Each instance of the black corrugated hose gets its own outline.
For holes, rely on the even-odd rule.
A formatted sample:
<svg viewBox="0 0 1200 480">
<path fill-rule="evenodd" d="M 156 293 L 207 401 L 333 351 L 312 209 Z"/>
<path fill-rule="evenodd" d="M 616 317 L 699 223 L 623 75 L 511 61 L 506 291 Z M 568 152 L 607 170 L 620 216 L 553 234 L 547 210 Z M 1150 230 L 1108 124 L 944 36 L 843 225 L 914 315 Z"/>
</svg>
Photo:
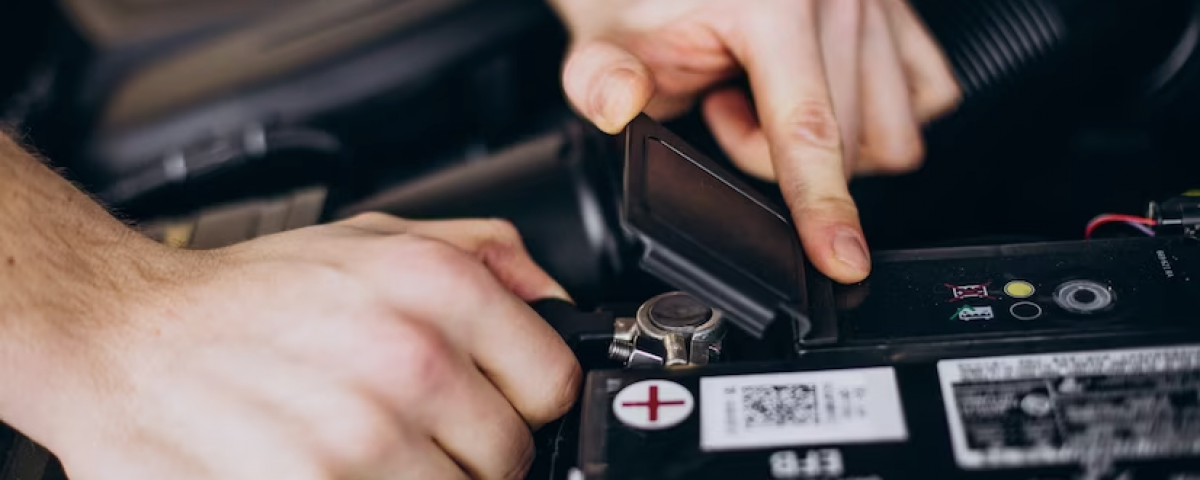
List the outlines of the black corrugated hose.
<svg viewBox="0 0 1200 480">
<path fill-rule="evenodd" d="M 1161 68 L 1177 45 L 1186 39 L 1186 31 L 1198 2 L 1191 0 L 914 0 L 913 4 L 933 35 L 944 48 L 964 92 L 963 112 L 991 112 L 999 103 L 1025 98 L 1035 90 L 1059 89 L 1066 96 L 1075 91 L 1085 91 L 1101 83 L 1115 97 L 1134 99 L 1153 71 Z"/>
</svg>

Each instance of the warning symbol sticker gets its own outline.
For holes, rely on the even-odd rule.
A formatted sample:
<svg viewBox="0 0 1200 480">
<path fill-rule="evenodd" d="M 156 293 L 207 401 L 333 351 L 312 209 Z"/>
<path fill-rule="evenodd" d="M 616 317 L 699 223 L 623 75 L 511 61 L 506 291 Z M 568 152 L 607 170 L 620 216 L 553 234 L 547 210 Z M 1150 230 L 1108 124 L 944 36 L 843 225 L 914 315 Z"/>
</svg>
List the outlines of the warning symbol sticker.
<svg viewBox="0 0 1200 480">
<path fill-rule="evenodd" d="M 613 403 L 613 413 L 620 422 L 632 428 L 643 430 L 660 430 L 673 427 L 681 423 L 690 416 L 695 407 L 693 395 L 685 388 L 673 382 L 658 380 L 648 380 L 627 386 L 615 396 Z"/>
<path fill-rule="evenodd" d="M 975 306 L 965 305 L 957 310 L 951 318 L 967 322 L 983 320 L 991 320 L 995 318 L 995 314 L 991 306 Z"/>
<path fill-rule="evenodd" d="M 996 298 L 989 292 L 990 282 L 980 284 L 960 285 L 945 284 L 945 287 L 950 289 L 952 297 L 951 302 L 955 302 L 970 299 L 988 299 L 995 300 Z"/>
</svg>

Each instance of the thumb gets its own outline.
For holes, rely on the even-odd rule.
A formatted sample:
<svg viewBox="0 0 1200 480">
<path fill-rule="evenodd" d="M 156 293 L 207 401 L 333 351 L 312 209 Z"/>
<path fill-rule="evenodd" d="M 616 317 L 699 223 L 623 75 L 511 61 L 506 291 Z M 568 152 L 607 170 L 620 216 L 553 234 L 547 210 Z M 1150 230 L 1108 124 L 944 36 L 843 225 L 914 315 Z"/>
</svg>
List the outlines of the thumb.
<svg viewBox="0 0 1200 480">
<path fill-rule="evenodd" d="M 563 84 L 568 99 L 581 115 L 609 134 L 617 134 L 644 109 L 654 95 L 654 80 L 647 66 L 631 53 L 617 45 L 603 40 L 591 40 L 579 43 L 571 49 L 563 70 Z"/>
</svg>

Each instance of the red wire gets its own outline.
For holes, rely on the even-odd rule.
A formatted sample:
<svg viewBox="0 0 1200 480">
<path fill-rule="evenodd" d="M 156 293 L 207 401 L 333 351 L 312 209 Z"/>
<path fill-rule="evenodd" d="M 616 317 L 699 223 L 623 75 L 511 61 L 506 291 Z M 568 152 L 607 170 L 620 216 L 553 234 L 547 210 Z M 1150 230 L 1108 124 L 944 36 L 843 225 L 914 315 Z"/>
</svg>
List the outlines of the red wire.
<svg viewBox="0 0 1200 480">
<path fill-rule="evenodd" d="M 1121 222 L 1126 223 L 1132 223 L 1150 226 L 1154 226 L 1158 223 L 1152 219 L 1132 215 L 1118 214 L 1106 214 L 1097 217 L 1090 221 L 1085 232 L 1085 238 L 1090 238 L 1096 230 L 1100 227 L 1108 224 Z"/>
</svg>

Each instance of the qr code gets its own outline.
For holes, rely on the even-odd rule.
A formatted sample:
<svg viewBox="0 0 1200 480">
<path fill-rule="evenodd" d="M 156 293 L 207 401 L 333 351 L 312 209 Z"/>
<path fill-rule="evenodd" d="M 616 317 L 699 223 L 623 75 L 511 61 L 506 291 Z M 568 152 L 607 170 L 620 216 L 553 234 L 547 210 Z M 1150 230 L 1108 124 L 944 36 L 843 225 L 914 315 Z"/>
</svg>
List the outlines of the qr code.
<svg viewBox="0 0 1200 480">
<path fill-rule="evenodd" d="M 810 384 L 785 385 L 745 386 L 741 387 L 743 410 L 745 417 L 745 427 L 749 429 L 767 427 L 781 427 L 816 423 L 819 417 L 818 411 L 817 388 Z"/>
</svg>

